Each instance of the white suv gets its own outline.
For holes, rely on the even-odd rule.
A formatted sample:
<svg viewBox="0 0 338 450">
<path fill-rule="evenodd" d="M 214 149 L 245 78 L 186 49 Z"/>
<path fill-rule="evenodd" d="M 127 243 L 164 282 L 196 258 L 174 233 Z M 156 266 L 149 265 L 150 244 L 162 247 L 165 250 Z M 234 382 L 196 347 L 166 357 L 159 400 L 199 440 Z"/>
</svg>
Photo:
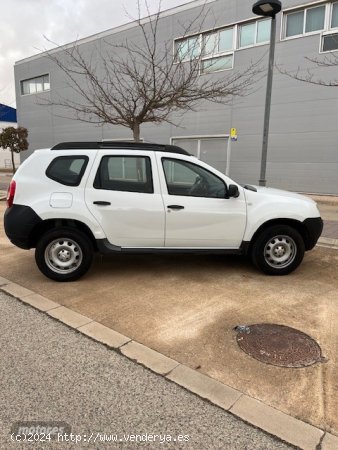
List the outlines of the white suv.
<svg viewBox="0 0 338 450">
<path fill-rule="evenodd" d="M 268 188 L 246 186 L 242 187 L 218 171 L 175 146 L 140 143 L 114 142 L 74 142 L 58 144 L 52 148 L 35 151 L 19 168 L 10 184 L 4 221 L 6 234 L 15 245 L 24 249 L 35 248 L 36 263 L 43 274 L 56 281 L 68 281 L 77 279 L 89 270 L 95 250 L 103 253 L 126 252 L 197 252 L 250 255 L 255 265 L 267 274 L 282 275 L 290 273 L 301 263 L 305 251 L 314 247 L 322 231 L 323 223 L 315 202 L 301 195 Z"/>
</svg>

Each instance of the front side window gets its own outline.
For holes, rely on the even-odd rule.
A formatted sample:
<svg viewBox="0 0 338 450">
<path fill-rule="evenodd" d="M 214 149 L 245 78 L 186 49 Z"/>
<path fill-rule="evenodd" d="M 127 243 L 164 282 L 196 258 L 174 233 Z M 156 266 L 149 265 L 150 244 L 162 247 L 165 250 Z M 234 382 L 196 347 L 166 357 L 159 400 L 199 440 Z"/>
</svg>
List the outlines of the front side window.
<svg viewBox="0 0 338 450">
<path fill-rule="evenodd" d="M 94 188 L 107 190 L 133 192 L 146 193 L 154 193 L 153 187 L 150 158 L 141 156 L 104 156 L 101 161 L 99 168 L 94 181 Z"/>
<path fill-rule="evenodd" d="M 50 87 L 49 74 L 21 81 L 21 94 L 23 95 L 39 93 L 50 90 Z"/>
<path fill-rule="evenodd" d="M 225 183 L 218 177 L 202 167 L 186 161 L 166 158 L 162 158 L 162 162 L 164 171 L 169 195 L 188 196 L 214 198 L 226 198 L 227 189 Z"/>
<path fill-rule="evenodd" d="M 46 176 L 51 179 L 61 184 L 69 186 L 78 186 L 80 183 L 88 162 L 88 156 L 62 156 L 54 159 L 49 165 L 46 171 Z"/>
</svg>

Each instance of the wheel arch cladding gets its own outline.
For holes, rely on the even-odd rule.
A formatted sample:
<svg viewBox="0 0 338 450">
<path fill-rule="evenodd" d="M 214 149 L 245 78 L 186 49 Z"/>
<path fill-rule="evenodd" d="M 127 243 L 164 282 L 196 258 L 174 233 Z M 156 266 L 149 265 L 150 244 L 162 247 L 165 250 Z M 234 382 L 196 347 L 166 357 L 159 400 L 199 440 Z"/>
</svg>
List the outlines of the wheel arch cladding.
<svg viewBox="0 0 338 450">
<path fill-rule="evenodd" d="M 286 225 L 291 227 L 298 231 L 302 238 L 305 246 L 305 250 L 309 250 L 312 248 L 310 242 L 310 238 L 308 230 L 304 223 L 294 219 L 280 218 L 282 219 L 276 219 L 270 220 L 262 224 L 255 232 L 251 239 L 249 244 L 248 253 L 250 254 L 253 245 L 258 236 L 265 230 L 273 226 L 280 225 Z"/>
<path fill-rule="evenodd" d="M 96 240 L 92 232 L 88 226 L 82 222 L 76 220 L 70 219 L 47 219 L 37 224 L 32 231 L 29 238 L 30 248 L 36 247 L 38 241 L 41 236 L 48 231 L 54 229 L 61 228 L 65 228 L 77 229 L 83 232 L 90 240 L 92 244 L 95 251 L 99 250 L 98 249 Z"/>
</svg>

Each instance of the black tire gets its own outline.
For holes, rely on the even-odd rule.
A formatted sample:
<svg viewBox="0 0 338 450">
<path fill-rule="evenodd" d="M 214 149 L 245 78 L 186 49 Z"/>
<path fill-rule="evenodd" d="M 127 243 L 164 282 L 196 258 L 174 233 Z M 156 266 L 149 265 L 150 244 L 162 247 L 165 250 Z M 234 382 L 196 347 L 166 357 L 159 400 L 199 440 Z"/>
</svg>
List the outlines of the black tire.
<svg viewBox="0 0 338 450">
<path fill-rule="evenodd" d="M 266 274 L 271 275 L 286 275 L 292 272 L 299 266 L 303 259 L 305 251 L 304 241 L 298 231 L 292 227 L 287 225 L 274 225 L 264 230 L 258 235 L 253 244 L 251 254 L 252 260 L 256 267 Z"/>
<path fill-rule="evenodd" d="M 58 228 L 46 232 L 40 239 L 37 244 L 35 252 L 35 259 L 38 267 L 43 274 L 49 278 L 56 281 L 73 281 L 78 279 L 88 271 L 92 263 L 94 250 L 90 239 L 78 229 L 66 228 Z"/>
</svg>

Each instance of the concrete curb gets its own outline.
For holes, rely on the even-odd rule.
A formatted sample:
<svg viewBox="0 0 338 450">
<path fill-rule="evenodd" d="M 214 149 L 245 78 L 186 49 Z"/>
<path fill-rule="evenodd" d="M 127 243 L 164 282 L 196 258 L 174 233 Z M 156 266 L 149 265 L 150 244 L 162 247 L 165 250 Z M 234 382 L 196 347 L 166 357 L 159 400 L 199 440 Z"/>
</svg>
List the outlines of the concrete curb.
<svg viewBox="0 0 338 450">
<path fill-rule="evenodd" d="M 124 356 L 192 392 L 202 398 L 207 400 L 251 425 L 286 442 L 305 450 L 336 450 L 338 446 L 338 437 L 314 426 L 288 415 L 212 378 L 186 366 L 107 327 L 42 296 L 7 279 L 0 277 L 0 290 L 65 324 L 69 327 L 119 352 Z"/>
<path fill-rule="evenodd" d="M 338 249 L 338 239 L 329 238 L 325 237 L 320 237 L 322 238 L 319 238 L 317 245 L 321 247 L 331 248 Z"/>
</svg>

